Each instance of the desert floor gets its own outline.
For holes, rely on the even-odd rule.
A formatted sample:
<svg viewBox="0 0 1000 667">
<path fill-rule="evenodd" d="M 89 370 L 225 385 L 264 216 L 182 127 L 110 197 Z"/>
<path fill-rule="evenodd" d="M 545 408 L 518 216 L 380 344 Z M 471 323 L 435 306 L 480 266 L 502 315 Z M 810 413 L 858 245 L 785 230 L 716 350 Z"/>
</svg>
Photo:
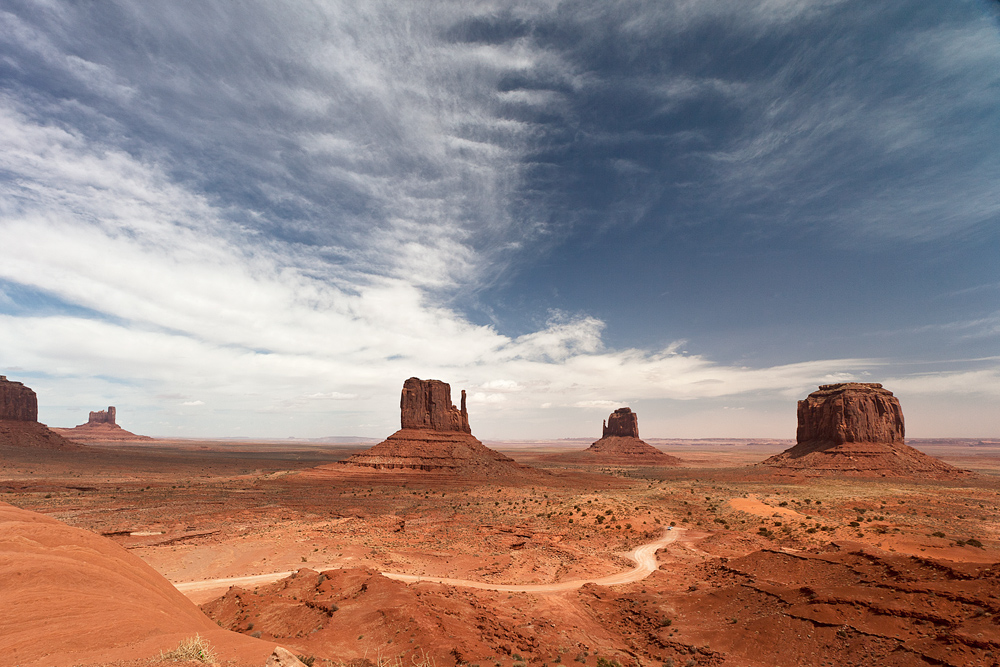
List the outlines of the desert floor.
<svg viewBox="0 0 1000 667">
<path fill-rule="evenodd" d="M 1000 443 L 955 440 L 910 441 L 911 445 L 979 475 L 959 481 L 825 479 L 779 476 L 753 465 L 791 444 L 778 441 L 648 441 L 685 462 L 678 469 L 554 467 L 550 454 L 587 447 L 588 442 L 485 443 L 549 473 L 514 482 L 465 479 L 427 473 L 351 473 L 329 465 L 359 448 L 303 442 L 185 441 L 92 444 L 72 453 L 14 449 L 0 450 L 0 500 L 109 537 L 132 551 L 173 582 L 222 626 L 283 644 L 323 665 L 340 662 L 521 667 L 526 664 L 717 665 L 994 665 L 1000 655 Z M 659 540 L 656 571 L 634 582 L 615 585 L 578 584 L 567 590 L 491 590 L 425 579 L 471 580 L 488 587 L 519 586 L 563 588 L 555 584 L 609 577 L 637 567 L 627 553 Z M 415 584 L 378 573 L 425 578 Z"/>
</svg>

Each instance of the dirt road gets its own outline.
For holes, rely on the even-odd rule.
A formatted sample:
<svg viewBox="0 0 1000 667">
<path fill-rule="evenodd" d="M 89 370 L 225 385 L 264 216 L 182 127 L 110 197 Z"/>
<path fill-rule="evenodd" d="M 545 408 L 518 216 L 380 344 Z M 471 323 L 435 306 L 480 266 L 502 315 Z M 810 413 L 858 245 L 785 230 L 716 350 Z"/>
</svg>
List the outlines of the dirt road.
<svg viewBox="0 0 1000 667">
<path fill-rule="evenodd" d="M 573 590 L 589 583 L 600 585 L 615 585 L 639 581 L 658 569 L 656 554 L 658 549 L 677 540 L 682 529 L 666 530 L 659 540 L 642 545 L 625 555 L 637 563 L 633 569 L 600 578 L 572 580 L 548 584 L 496 584 L 471 580 L 381 572 L 384 577 L 410 583 L 423 582 L 433 582 L 456 586 L 508 592 L 523 592 L 546 593 Z M 294 571 L 286 571 L 258 575 L 212 579 L 174 584 L 177 589 L 182 592 L 206 591 L 216 589 L 226 589 L 231 586 L 251 586 L 270 583 L 291 575 Z M 311 568 L 317 570 L 340 569 L 341 563 L 327 566 L 318 566 Z"/>
</svg>

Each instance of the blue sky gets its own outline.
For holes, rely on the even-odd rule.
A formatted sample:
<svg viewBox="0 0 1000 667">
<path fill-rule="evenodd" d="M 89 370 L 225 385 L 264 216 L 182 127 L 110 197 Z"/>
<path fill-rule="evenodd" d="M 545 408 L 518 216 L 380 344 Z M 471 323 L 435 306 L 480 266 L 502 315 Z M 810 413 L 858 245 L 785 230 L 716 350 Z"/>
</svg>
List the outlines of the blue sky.
<svg viewBox="0 0 1000 667">
<path fill-rule="evenodd" d="M 60 3 L 7 0 L 0 5 L 0 370 L 39 393 L 41 420 L 60 427 L 82 422 L 89 411 L 114 403 L 126 428 L 155 435 L 382 436 L 397 428 L 397 393 L 407 376 L 435 377 L 467 390 L 474 433 L 487 438 L 598 437 L 600 421 L 616 406 L 630 405 L 648 437 L 794 437 L 795 402 L 823 382 L 881 381 L 901 398 L 910 436 L 998 436 L 1000 428 L 1000 3 L 977 0 L 880 4 L 831 0 L 555 2 L 426 2 Z"/>
</svg>

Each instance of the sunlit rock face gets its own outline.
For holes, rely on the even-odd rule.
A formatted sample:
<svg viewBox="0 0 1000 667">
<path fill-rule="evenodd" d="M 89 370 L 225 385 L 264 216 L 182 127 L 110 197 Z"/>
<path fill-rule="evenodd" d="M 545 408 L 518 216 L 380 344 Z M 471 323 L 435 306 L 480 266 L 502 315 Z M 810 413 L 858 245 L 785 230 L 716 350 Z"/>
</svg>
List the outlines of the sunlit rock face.
<svg viewBox="0 0 1000 667">
<path fill-rule="evenodd" d="M 639 439 L 637 415 L 627 407 L 616 409 L 606 421 L 603 427 L 602 437 L 612 436 L 633 437 Z"/>
<path fill-rule="evenodd" d="M 107 411 L 91 411 L 89 414 L 88 424 L 92 425 L 101 424 L 116 425 L 116 408 L 113 406 L 109 406 Z"/>
<path fill-rule="evenodd" d="M 956 468 L 906 445 L 904 441 L 904 421 L 900 403 L 893 393 L 877 383 L 841 383 L 822 386 L 797 404 L 797 445 L 764 461 L 763 465 L 784 473 L 809 476 L 830 475 L 877 477 L 909 477 L 954 478 L 972 474 L 967 471 Z"/>
<path fill-rule="evenodd" d="M 401 429 L 429 429 L 437 431 L 453 431 L 471 433 L 466 403 L 466 391 L 461 391 L 461 408 L 456 408 L 451 401 L 450 385 L 439 380 L 422 380 L 412 377 L 404 382 L 400 401 L 401 417 Z"/>
<path fill-rule="evenodd" d="M 485 446 L 471 434 L 465 391 L 461 392 L 461 407 L 454 406 L 451 401 L 450 384 L 437 380 L 423 380 L 413 377 L 404 382 L 400 401 L 401 429 L 376 446 L 341 461 L 342 465 L 392 471 L 425 471 L 489 477 L 493 476 L 508 477 L 543 473 L 517 463 L 508 457 Z"/>
<path fill-rule="evenodd" d="M 900 403 L 893 393 L 878 383 L 840 383 L 822 386 L 806 398 L 798 402 L 798 424 L 796 437 L 797 443 L 815 442 L 836 445 L 852 442 L 904 443 L 904 422 Z"/>
</svg>

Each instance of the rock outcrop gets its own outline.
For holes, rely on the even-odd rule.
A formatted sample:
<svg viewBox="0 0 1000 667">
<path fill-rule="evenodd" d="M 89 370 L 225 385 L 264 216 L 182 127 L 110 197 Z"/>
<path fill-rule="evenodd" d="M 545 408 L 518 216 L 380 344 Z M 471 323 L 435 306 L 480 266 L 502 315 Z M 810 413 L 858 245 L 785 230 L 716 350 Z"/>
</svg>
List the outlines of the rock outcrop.
<svg viewBox="0 0 1000 667">
<path fill-rule="evenodd" d="M 0 375 L 0 447 L 6 446 L 48 449 L 60 449 L 75 447 L 57 433 L 37 421 L 38 410 L 36 393 L 22 383 L 8 380 L 6 376 Z"/>
<path fill-rule="evenodd" d="M 0 375 L 0 420 L 32 422 L 37 422 L 38 409 L 37 404 L 37 398 L 35 392 L 21 383 L 8 380 L 6 376 Z"/>
<path fill-rule="evenodd" d="M 681 460 L 676 457 L 669 455 L 650 445 L 639 438 L 637 414 L 627 407 L 616 409 L 603 424 L 602 437 L 585 450 L 550 456 L 546 460 L 577 463 L 610 465 L 673 466 L 680 465 Z"/>
<path fill-rule="evenodd" d="M 614 411 L 604 423 L 602 431 L 602 438 L 613 436 L 639 438 L 637 416 L 630 408 L 624 407 Z"/>
<path fill-rule="evenodd" d="M 183 640 L 198 634 L 209 641 L 225 664 L 263 664 L 275 645 L 220 628 L 149 564 L 111 540 L 84 529 L 69 526 L 53 518 L 0 502 L 0 597 L 3 601 L 0 628 L 0 664 L 38 667 L 105 664 L 144 664 L 162 651 L 171 651 Z"/>
<path fill-rule="evenodd" d="M 150 441 L 154 438 L 132 433 L 120 427 L 116 422 L 117 414 L 115 406 L 109 406 L 107 410 L 91 411 L 87 423 L 79 425 L 73 428 L 60 428 L 54 429 L 60 434 L 68 439 L 80 442 L 96 442 L 101 441 L 106 442 L 129 441 Z"/>
<path fill-rule="evenodd" d="M 850 382 L 821 386 L 798 404 L 797 414 L 798 422 L 795 446 L 764 461 L 764 465 L 808 475 L 837 474 L 853 476 L 890 477 L 928 476 L 936 478 L 952 478 L 970 474 L 906 445 L 903 414 L 898 399 L 879 383 L 860 383 Z"/>
<path fill-rule="evenodd" d="M 106 424 L 116 427 L 116 408 L 113 406 L 109 406 L 107 411 L 91 411 L 89 414 L 88 425 Z"/>
<path fill-rule="evenodd" d="M 436 380 L 424 380 L 409 378 L 404 384 L 401 396 L 401 429 L 379 444 L 339 462 L 343 466 L 381 470 L 416 471 L 430 471 L 480 476 L 520 476 L 540 472 L 517 463 L 508 457 L 485 446 L 471 434 L 466 403 L 466 394 L 462 391 L 460 409 L 452 404 L 449 384 Z"/>
</svg>

